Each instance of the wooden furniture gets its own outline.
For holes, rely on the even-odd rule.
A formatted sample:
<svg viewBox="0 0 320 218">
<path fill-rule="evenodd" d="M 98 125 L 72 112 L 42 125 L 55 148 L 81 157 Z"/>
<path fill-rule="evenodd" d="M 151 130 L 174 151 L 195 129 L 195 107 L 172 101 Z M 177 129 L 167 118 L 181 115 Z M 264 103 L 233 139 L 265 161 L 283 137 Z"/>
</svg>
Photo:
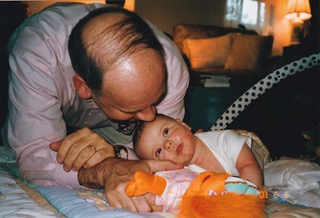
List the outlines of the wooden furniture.
<svg viewBox="0 0 320 218">
<path fill-rule="evenodd" d="M 186 94 L 185 101 L 186 111 L 185 122 L 189 124 L 192 128 L 195 131 L 199 129 L 209 130 L 213 124 L 228 107 L 249 88 L 262 78 L 262 77 L 254 75 L 230 75 L 230 87 L 212 87 L 208 88 L 203 86 L 204 85 L 200 82 L 202 74 L 195 73 L 197 74 L 191 74 L 190 80 L 190 84 Z"/>
</svg>

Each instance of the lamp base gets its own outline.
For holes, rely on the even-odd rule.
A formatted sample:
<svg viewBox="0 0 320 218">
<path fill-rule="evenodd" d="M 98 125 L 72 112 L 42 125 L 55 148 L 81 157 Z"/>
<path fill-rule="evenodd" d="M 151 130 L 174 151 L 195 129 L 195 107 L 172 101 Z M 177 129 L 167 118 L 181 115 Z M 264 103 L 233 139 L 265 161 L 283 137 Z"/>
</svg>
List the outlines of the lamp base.
<svg viewBox="0 0 320 218">
<path fill-rule="evenodd" d="M 290 43 L 293 44 L 300 44 L 302 42 L 304 35 L 304 23 L 303 21 L 301 22 L 292 22 L 291 25 L 291 38 Z"/>
</svg>

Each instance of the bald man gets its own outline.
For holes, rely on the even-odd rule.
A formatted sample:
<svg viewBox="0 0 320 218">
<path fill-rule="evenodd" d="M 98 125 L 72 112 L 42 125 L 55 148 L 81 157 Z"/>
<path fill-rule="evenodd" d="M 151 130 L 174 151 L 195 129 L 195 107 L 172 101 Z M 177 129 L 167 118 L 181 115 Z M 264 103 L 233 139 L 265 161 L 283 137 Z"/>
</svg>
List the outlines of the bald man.
<svg viewBox="0 0 320 218">
<path fill-rule="evenodd" d="M 136 14 L 119 7 L 100 4 L 59 4 L 52 6 L 31 17 L 13 34 L 8 45 L 10 57 L 9 106 L 9 114 L 7 122 L 2 131 L 5 144 L 10 146 L 16 151 L 21 177 L 34 184 L 96 188 L 104 188 L 106 197 L 110 205 L 136 211 L 152 211 L 153 207 L 148 202 L 149 196 L 128 198 L 123 190 L 135 171 L 140 170 L 148 172 L 170 169 L 176 169 L 181 167 L 170 162 L 129 160 L 125 160 L 115 157 L 113 144 L 122 143 L 130 147 L 135 124 L 140 120 L 147 121 L 153 120 L 157 111 L 175 118 L 183 119 L 184 113 L 183 100 L 189 80 L 187 68 L 177 48 L 162 32 Z"/>
</svg>

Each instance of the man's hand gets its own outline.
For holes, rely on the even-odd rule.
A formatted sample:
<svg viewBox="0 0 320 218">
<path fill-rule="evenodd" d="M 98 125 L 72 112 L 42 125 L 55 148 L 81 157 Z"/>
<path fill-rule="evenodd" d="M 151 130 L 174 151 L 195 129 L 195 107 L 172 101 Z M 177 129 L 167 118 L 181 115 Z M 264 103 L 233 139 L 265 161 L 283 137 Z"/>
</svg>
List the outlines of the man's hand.
<svg viewBox="0 0 320 218">
<path fill-rule="evenodd" d="M 83 128 L 71 134 L 65 138 L 63 140 L 51 143 L 50 146 L 51 149 L 58 152 L 57 155 L 57 161 L 63 165 L 65 170 L 68 171 L 72 170 L 77 171 L 82 167 L 89 168 L 99 163 L 109 157 L 115 157 L 113 146 L 109 144 L 100 136 L 98 134 L 87 128 Z"/>
<path fill-rule="evenodd" d="M 152 160 L 124 160 L 117 158 L 109 158 L 97 165 L 92 168 L 88 169 L 81 168 L 79 171 L 78 176 L 79 183 L 84 186 L 92 188 L 104 188 L 106 198 L 109 204 L 114 207 L 118 208 L 122 208 L 133 211 L 154 211 L 155 209 L 154 205 L 151 203 L 150 196 L 146 196 L 128 197 L 125 192 L 125 188 L 128 182 L 132 180 L 133 176 L 136 171 L 141 171 L 151 173 L 158 171 L 179 169 L 183 167 L 170 161 Z"/>
</svg>

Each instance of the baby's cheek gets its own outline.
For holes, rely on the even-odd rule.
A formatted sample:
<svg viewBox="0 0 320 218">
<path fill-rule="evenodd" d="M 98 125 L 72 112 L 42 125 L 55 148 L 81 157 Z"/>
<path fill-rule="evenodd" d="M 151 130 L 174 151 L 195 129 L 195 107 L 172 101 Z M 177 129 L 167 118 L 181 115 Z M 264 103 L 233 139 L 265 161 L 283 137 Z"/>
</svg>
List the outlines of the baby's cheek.
<svg viewBox="0 0 320 218">
<path fill-rule="evenodd" d="M 188 165 L 190 164 L 190 160 L 191 161 L 195 151 L 194 150 L 189 148 L 189 149 L 184 150 L 184 151 L 179 159 L 181 159 L 181 164 Z"/>
<path fill-rule="evenodd" d="M 177 156 L 175 152 L 173 151 L 169 152 L 167 151 L 163 151 L 159 158 L 161 160 L 170 160 L 168 161 L 176 162 L 177 158 Z"/>
</svg>

